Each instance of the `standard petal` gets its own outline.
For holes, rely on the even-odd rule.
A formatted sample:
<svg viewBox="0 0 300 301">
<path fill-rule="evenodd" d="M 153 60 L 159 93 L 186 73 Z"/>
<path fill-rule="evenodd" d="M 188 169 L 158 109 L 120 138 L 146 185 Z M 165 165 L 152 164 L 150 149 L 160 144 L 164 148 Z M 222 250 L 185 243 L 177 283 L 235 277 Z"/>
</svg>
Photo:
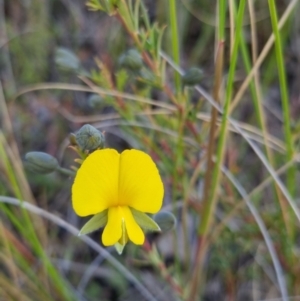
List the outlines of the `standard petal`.
<svg viewBox="0 0 300 301">
<path fill-rule="evenodd" d="M 150 213 L 155 213 L 159 211 L 162 205 L 164 190 L 162 181 L 157 168 L 155 164 L 149 155 L 141 151 L 135 150 L 125 150 L 120 157 L 120 168 L 119 191 L 119 205 L 124 206 L 129 206 L 140 211 Z"/>
<path fill-rule="evenodd" d="M 78 216 L 85 216 L 98 213 L 112 206 L 118 205 L 118 190 L 119 168 L 119 162 L 120 156 L 115 150 L 109 149 L 98 150 L 89 155 L 85 160 L 77 172 L 72 189 L 72 202 L 74 210 Z"/>
<path fill-rule="evenodd" d="M 114 244 L 118 242 L 122 235 L 122 217 L 123 219 L 121 208 L 119 207 L 113 207 L 109 209 L 108 210 L 108 222 L 104 229 L 102 236 L 102 241 L 103 245 L 108 246 L 114 245 Z"/>
<path fill-rule="evenodd" d="M 125 224 L 128 236 L 130 240 L 134 243 L 138 245 L 142 245 L 144 243 L 145 237 L 145 236 L 139 225 L 137 223 L 133 217 L 133 216 L 129 208 L 125 206 L 126 207 L 122 207 L 123 215 L 125 219 Z"/>
</svg>

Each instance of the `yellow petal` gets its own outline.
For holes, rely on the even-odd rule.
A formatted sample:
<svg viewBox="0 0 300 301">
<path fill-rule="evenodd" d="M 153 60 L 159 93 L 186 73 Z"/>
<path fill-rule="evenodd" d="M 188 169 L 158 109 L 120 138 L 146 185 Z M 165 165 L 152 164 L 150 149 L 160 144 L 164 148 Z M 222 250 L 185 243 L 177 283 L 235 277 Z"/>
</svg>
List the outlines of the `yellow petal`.
<svg viewBox="0 0 300 301">
<path fill-rule="evenodd" d="M 131 212 L 129 208 L 127 207 L 122 207 L 123 215 L 125 219 L 125 224 L 128 236 L 130 240 L 134 243 L 138 245 L 142 245 L 144 242 L 145 238 L 144 234 L 139 225 L 138 225 L 133 217 Z"/>
<path fill-rule="evenodd" d="M 102 236 L 102 241 L 104 246 L 109 246 L 113 245 L 118 242 L 122 235 L 122 209 L 119 207 L 111 207 L 108 211 L 108 222 L 104 229 Z"/>
<path fill-rule="evenodd" d="M 129 206 L 142 212 L 155 213 L 159 211 L 162 205 L 164 189 L 157 167 L 149 155 L 141 151 L 135 150 L 126 150 L 121 154 L 120 161 L 119 197 L 119 205 L 124 206 Z"/>
<path fill-rule="evenodd" d="M 85 160 L 77 172 L 72 189 L 72 202 L 74 210 L 78 216 L 84 216 L 96 214 L 112 206 L 116 206 L 118 202 L 118 190 L 119 168 L 119 162 L 120 156 L 115 150 L 109 149 L 98 150 L 89 155 Z"/>
</svg>

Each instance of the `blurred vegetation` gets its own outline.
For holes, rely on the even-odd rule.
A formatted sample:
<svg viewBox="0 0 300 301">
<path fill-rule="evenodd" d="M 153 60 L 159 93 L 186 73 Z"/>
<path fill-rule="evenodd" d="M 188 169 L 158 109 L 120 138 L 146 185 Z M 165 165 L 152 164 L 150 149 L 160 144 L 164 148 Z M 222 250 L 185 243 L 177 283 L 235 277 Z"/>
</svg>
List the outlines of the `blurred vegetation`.
<svg viewBox="0 0 300 301">
<path fill-rule="evenodd" d="M 300 220 L 299 197 L 300 96 L 299 49 L 299 1 L 273 0 L 264 1 L 252 0 L 180 0 L 153 1 L 149 0 L 91 0 L 86 3 L 80 0 L 0 0 L 0 293 L 0 300 L 200 300 L 296 300 L 300 298 L 299 224 Z M 149 153 L 158 165 L 165 186 L 164 211 L 173 213 L 177 219 L 176 229 L 160 234 L 149 234 L 143 247 L 127 246 L 122 256 L 101 246 L 99 231 L 87 236 L 77 237 L 79 230 L 86 221 L 75 216 L 71 204 L 72 169 L 76 155 L 69 146 L 69 135 L 87 123 L 104 132 L 107 146 L 121 151 L 127 148 L 139 148 Z M 31 151 L 46 152 L 57 159 L 61 169 L 45 176 L 24 169 L 25 154 Z"/>
</svg>

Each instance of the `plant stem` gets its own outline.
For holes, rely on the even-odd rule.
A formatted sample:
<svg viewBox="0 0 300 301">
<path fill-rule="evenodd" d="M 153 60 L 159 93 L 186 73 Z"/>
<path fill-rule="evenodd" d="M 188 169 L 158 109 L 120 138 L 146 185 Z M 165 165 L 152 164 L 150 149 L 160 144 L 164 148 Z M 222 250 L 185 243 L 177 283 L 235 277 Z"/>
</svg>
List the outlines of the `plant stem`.
<svg viewBox="0 0 300 301">
<path fill-rule="evenodd" d="M 220 133 L 217 149 L 217 156 L 213 171 L 211 182 L 211 189 L 207 199 L 205 200 L 204 207 L 202 214 L 202 217 L 199 228 L 198 246 L 196 256 L 196 262 L 188 301 L 196 300 L 198 289 L 199 275 L 199 271 L 202 271 L 203 261 L 208 246 L 207 241 L 209 230 L 213 220 L 217 199 L 217 194 L 220 178 L 220 169 L 223 161 L 225 150 L 225 142 L 227 134 L 227 127 L 229 110 L 232 94 L 236 68 L 240 38 L 245 7 L 246 5 L 246 0 L 241 0 L 239 6 L 234 43 L 233 44 L 233 49 L 231 57 L 231 61 L 228 78 L 226 91 L 224 108 Z M 220 12 L 220 20 L 223 20 L 226 11 L 224 1 L 221 1 L 219 5 Z M 223 35 L 224 29 L 219 29 L 219 33 Z"/>
<path fill-rule="evenodd" d="M 255 109 L 255 113 L 259 126 L 262 130 L 266 156 L 270 163 L 274 166 L 274 158 L 272 150 L 269 146 L 267 139 L 267 134 L 268 134 L 265 115 L 262 102 L 261 89 L 261 84 L 259 70 L 256 71 L 254 76 L 254 80 L 251 80 L 250 85 L 250 89 L 253 101 L 253 104 Z M 255 12 L 254 7 L 253 0 L 248 1 L 249 7 L 251 29 L 252 53 L 252 64 L 254 65 L 257 60 L 257 52 L 256 29 Z M 288 234 L 291 235 L 291 229 L 289 219 L 289 213 L 287 207 L 288 205 L 275 181 L 274 184 L 274 193 L 276 194 L 281 211 L 282 212 L 283 222 Z M 248 74 L 251 72 L 251 62 L 249 56 L 245 39 L 241 32 L 241 38 L 240 43 L 241 51 L 244 62 L 245 67 Z"/>
<path fill-rule="evenodd" d="M 169 0 L 170 12 L 171 33 L 172 46 L 173 58 L 174 62 L 179 66 L 180 66 L 180 55 L 179 46 L 177 20 L 177 13 L 176 0 Z M 175 80 L 175 82 L 176 92 L 178 96 L 181 92 L 181 78 L 180 74 L 176 71 L 174 69 L 175 75 L 174 74 Z"/>
<path fill-rule="evenodd" d="M 213 94 L 214 99 L 218 102 L 220 101 L 220 90 L 221 86 L 223 69 L 224 59 L 224 49 L 225 27 L 226 3 L 225 1 L 221 0 L 218 5 L 219 13 L 218 36 L 217 40 L 218 40 L 216 55 L 215 72 L 215 76 Z M 212 172 L 214 168 L 214 163 L 212 158 L 214 153 L 215 147 L 216 124 L 218 113 L 215 107 L 213 107 L 211 113 L 211 119 L 210 126 L 209 139 L 207 153 L 207 163 L 204 184 L 203 203 L 205 204 L 209 198 L 210 191 L 211 185 Z M 193 273 L 193 279 L 191 287 L 191 298 L 194 298 L 194 295 L 196 295 L 199 279 L 199 269 L 196 268 Z M 204 246 L 203 241 L 201 235 L 199 235 L 196 257 L 196 263 L 197 261 L 197 257 L 204 252 L 205 252 L 206 248 Z"/>
<path fill-rule="evenodd" d="M 235 69 L 237 61 L 238 54 L 238 50 L 240 38 L 240 34 L 242 27 L 242 23 L 246 1 L 247 0 L 242 0 L 240 3 L 237 21 L 236 32 L 235 40 L 231 59 L 231 63 L 229 71 L 225 101 L 224 110 L 222 120 L 220 136 L 217 151 L 217 160 L 216 165 L 214 169 L 212 183 L 212 189 L 210 197 L 205 207 L 203 219 L 201 223 L 199 228 L 200 234 L 206 234 L 209 226 L 211 222 L 213 216 L 215 201 L 214 201 L 218 185 L 219 179 L 220 171 L 219 167 L 221 166 L 223 159 L 225 147 L 225 142 L 227 127 L 227 119 L 229 110 L 229 106 L 232 95 L 233 85 L 235 74 Z"/>
<path fill-rule="evenodd" d="M 287 151 L 286 156 L 286 160 L 288 161 L 292 160 L 294 151 L 293 148 L 293 143 L 291 129 L 290 111 L 289 104 L 289 98 L 287 85 L 286 72 L 284 62 L 282 46 L 281 37 L 279 29 L 276 5 L 274 0 L 268 0 L 270 13 L 272 24 L 273 31 L 275 38 L 275 47 L 279 79 L 280 87 L 283 113 L 285 142 Z M 295 179 L 296 171 L 295 167 L 293 167 L 287 171 L 287 187 L 291 195 L 295 195 L 296 187 L 296 183 Z"/>
</svg>

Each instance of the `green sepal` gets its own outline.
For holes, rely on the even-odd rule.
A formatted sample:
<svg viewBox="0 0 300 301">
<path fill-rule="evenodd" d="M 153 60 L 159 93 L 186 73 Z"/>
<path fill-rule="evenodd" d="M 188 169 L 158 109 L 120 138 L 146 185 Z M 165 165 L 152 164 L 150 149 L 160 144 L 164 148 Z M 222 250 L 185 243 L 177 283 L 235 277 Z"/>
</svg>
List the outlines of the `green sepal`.
<svg viewBox="0 0 300 301">
<path fill-rule="evenodd" d="M 142 228 L 146 230 L 155 231 L 161 231 L 161 230 L 158 224 L 152 219 L 147 215 L 144 213 L 139 211 L 132 208 L 130 208 L 130 209 L 135 220 L 139 225 Z"/>
<path fill-rule="evenodd" d="M 104 210 L 104 211 L 95 215 L 83 226 L 78 235 L 79 236 L 91 233 L 91 232 L 95 231 L 104 226 L 107 222 L 107 218 L 108 210 Z"/>
</svg>

